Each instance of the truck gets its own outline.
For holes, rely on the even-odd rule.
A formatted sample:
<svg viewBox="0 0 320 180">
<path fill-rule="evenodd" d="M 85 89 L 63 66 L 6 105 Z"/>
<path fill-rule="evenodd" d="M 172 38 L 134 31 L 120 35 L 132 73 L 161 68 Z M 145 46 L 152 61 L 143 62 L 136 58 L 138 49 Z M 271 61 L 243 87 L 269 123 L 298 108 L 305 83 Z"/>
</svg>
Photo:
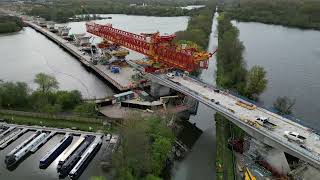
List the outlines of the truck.
<svg viewBox="0 0 320 180">
<path fill-rule="evenodd" d="M 304 144 L 306 140 L 306 137 L 303 136 L 296 132 L 289 131 L 285 131 L 284 133 L 284 137 L 286 137 L 290 142 L 293 141 L 299 144 Z"/>
<path fill-rule="evenodd" d="M 118 73 L 120 73 L 120 67 L 116 66 L 112 66 L 111 68 L 111 72 L 115 74 Z"/>
<path fill-rule="evenodd" d="M 260 125 L 265 128 L 269 130 L 273 130 L 275 129 L 277 125 L 270 122 L 269 118 L 267 117 L 257 117 L 256 120 L 258 123 Z"/>
</svg>

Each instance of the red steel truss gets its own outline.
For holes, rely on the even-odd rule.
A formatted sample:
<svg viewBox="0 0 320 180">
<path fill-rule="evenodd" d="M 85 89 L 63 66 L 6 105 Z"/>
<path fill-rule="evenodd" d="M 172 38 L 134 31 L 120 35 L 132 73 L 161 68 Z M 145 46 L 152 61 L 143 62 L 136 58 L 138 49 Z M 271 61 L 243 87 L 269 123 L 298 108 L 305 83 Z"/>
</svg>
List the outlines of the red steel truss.
<svg viewBox="0 0 320 180">
<path fill-rule="evenodd" d="M 205 52 L 201 52 L 194 48 L 184 48 L 176 46 L 171 42 L 175 37 L 175 35 L 166 35 L 161 37 L 159 33 L 149 34 L 142 34 L 140 35 L 113 28 L 111 24 L 102 25 L 91 22 L 87 22 L 86 25 L 86 30 L 90 33 L 103 38 L 106 40 L 120 45 L 148 56 L 151 60 L 165 64 L 165 66 L 179 69 L 185 71 L 191 72 L 200 68 L 205 69 L 208 67 L 208 61 L 212 54 Z"/>
</svg>

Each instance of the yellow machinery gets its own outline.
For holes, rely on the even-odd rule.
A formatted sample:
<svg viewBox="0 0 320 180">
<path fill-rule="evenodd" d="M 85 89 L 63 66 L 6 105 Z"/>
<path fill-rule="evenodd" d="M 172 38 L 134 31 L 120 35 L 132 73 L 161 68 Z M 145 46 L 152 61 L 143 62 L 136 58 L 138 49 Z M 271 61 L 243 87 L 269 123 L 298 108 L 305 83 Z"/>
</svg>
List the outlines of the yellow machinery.
<svg viewBox="0 0 320 180">
<path fill-rule="evenodd" d="M 238 101 L 237 100 L 236 105 L 243 107 L 247 109 L 252 110 L 256 109 L 256 106 L 252 104 L 242 101 Z"/>
<path fill-rule="evenodd" d="M 257 121 L 251 120 L 249 118 L 242 116 L 241 115 L 240 120 L 241 120 L 250 125 L 251 126 L 252 126 L 258 129 L 262 126 L 260 125 L 256 122 Z"/>
<path fill-rule="evenodd" d="M 118 57 L 124 57 L 129 54 L 129 51 L 123 48 L 119 48 L 119 49 L 112 52 L 112 55 Z"/>
<path fill-rule="evenodd" d="M 252 174 L 248 168 L 245 168 L 244 175 L 244 179 L 247 180 L 256 180 L 256 177 L 253 175 Z"/>
</svg>

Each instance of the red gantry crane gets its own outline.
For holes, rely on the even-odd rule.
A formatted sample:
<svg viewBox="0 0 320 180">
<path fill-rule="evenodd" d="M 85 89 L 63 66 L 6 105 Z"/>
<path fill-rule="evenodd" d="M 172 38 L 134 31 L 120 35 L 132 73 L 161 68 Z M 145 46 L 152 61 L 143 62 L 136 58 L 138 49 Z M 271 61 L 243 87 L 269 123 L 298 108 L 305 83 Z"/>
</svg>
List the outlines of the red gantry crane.
<svg viewBox="0 0 320 180">
<path fill-rule="evenodd" d="M 173 35 L 167 35 L 161 36 L 159 32 L 151 34 L 142 34 L 140 35 L 124 31 L 119 29 L 113 28 L 111 24 L 102 25 L 91 22 L 86 23 L 86 28 L 87 32 L 100 37 L 104 38 L 105 41 L 110 41 L 114 43 L 125 47 L 143 54 L 147 56 L 154 61 L 163 64 L 167 67 L 178 69 L 185 71 L 191 72 L 198 69 L 208 69 L 208 61 L 212 54 L 207 52 L 200 51 L 196 48 L 191 48 L 173 45 L 172 40 L 177 36 Z"/>
</svg>

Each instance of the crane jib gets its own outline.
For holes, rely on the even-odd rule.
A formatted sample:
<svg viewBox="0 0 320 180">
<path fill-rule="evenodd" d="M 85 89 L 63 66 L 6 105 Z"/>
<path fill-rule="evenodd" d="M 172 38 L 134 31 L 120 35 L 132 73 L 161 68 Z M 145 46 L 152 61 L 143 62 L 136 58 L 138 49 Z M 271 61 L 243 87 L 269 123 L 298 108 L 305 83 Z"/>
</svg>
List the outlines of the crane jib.
<svg viewBox="0 0 320 180">
<path fill-rule="evenodd" d="M 146 33 L 140 35 L 114 28 L 109 24 L 103 25 L 90 22 L 86 24 L 86 30 L 90 33 L 103 38 L 107 40 L 143 54 L 147 56 L 154 61 L 159 62 L 167 67 L 179 69 L 185 71 L 191 72 L 198 69 L 208 69 L 208 61 L 212 54 L 203 51 L 199 51 L 198 48 L 192 47 L 192 48 L 174 45 L 173 41 L 176 36 L 174 35 L 166 35 L 162 36 L 159 32 L 150 34 L 144 34 Z"/>
</svg>

